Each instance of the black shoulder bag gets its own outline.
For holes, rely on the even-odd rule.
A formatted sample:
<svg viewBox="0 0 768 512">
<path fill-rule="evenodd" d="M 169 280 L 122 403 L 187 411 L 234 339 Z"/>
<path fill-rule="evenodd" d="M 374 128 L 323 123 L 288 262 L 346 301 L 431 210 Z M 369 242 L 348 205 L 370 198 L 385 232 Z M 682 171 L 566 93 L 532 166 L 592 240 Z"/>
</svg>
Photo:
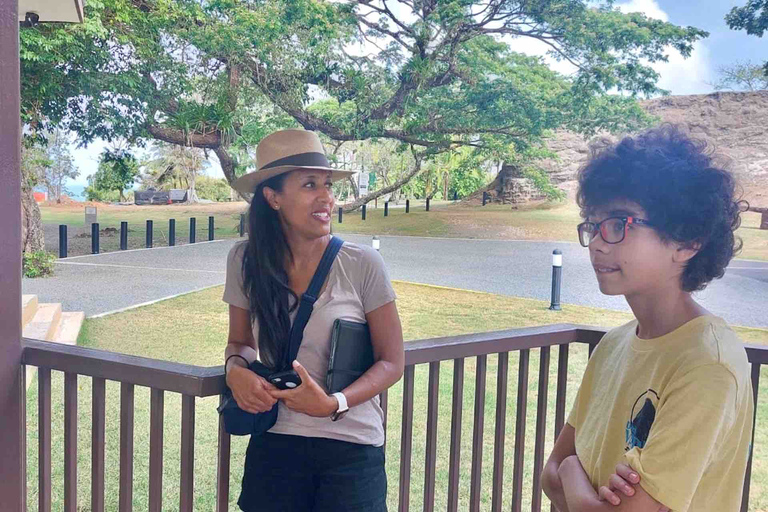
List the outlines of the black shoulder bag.
<svg viewBox="0 0 768 512">
<path fill-rule="evenodd" d="M 288 349 L 285 353 L 287 357 L 283 360 L 284 370 L 290 369 L 292 361 L 296 359 L 303 336 L 303 332 L 312 312 L 314 304 L 326 279 L 334 260 L 344 241 L 334 235 L 329 243 L 308 288 L 301 297 L 298 312 L 291 329 Z M 232 435 L 260 435 L 265 433 L 276 423 L 278 412 L 278 403 L 268 411 L 256 414 L 247 412 L 239 408 L 232 394 L 231 390 L 227 387 L 221 397 L 218 411 L 223 420 L 226 432 Z M 249 369 L 266 380 L 274 373 L 257 360 L 250 364 Z"/>
</svg>

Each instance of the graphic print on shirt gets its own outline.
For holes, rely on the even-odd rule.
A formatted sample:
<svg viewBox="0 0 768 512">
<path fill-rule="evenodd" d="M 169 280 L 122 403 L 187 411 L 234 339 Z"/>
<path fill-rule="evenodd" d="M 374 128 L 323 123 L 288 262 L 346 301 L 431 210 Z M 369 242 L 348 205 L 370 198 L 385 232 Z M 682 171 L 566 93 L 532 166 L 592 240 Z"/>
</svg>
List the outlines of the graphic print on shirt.
<svg viewBox="0 0 768 512">
<path fill-rule="evenodd" d="M 648 389 L 636 399 L 631 410 L 630 417 L 625 430 L 625 441 L 626 439 L 625 451 L 628 451 L 635 447 L 642 448 L 644 447 L 648 438 L 651 427 L 655 419 L 659 396 L 657 392 L 651 389 Z"/>
</svg>

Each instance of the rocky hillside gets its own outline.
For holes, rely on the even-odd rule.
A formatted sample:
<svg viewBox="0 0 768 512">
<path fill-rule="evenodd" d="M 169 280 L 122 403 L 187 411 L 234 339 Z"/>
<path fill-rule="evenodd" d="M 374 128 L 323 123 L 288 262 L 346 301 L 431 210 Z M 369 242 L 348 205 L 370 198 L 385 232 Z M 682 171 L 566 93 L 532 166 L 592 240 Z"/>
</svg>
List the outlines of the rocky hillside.
<svg viewBox="0 0 768 512">
<path fill-rule="evenodd" d="M 756 206 L 768 206 L 768 91 L 753 92 L 723 92 L 704 95 L 676 96 L 658 98 L 641 102 L 646 110 L 663 121 L 686 125 L 692 135 L 709 141 L 720 155 L 726 158 L 728 166 L 736 175 L 745 192 L 746 198 Z M 574 191 L 576 174 L 589 155 L 588 142 L 574 133 L 562 132 L 549 142 L 549 147 L 559 155 L 560 161 L 546 161 L 543 166 L 550 172 L 551 180 L 566 191 Z"/>
</svg>

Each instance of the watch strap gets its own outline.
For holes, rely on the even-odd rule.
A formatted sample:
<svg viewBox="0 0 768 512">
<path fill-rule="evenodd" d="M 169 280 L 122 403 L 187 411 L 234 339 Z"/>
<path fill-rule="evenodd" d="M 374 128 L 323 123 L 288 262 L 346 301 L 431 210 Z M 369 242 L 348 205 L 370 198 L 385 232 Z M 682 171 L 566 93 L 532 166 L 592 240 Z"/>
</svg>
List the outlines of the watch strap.
<svg viewBox="0 0 768 512">
<path fill-rule="evenodd" d="M 342 418 L 347 413 L 349 409 L 347 401 L 345 395 L 341 392 L 331 394 L 337 399 L 338 404 L 338 408 L 331 416 L 331 421 L 336 421 Z"/>
</svg>

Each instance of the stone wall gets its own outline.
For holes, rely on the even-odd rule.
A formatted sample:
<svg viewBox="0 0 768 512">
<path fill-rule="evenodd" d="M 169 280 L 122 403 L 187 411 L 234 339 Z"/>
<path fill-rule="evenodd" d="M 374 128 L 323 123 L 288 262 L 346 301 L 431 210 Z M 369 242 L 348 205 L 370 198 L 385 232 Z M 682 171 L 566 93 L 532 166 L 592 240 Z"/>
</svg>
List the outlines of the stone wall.
<svg viewBox="0 0 768 512">
<path fill-rule="evenodd" d="M 745 197 L 758 206 L 768 206 L 768 91 L 752 92 L 722 92 L 704 95 L 677 96 L 663 97 L 641 102 L 646 111 L 666 122 L 685 125 L 692 135 L 709 141 L 734 173 L 745 191 Z M 560 161 L 545 161 L 542 166 L 550 173 L 551 181 L 570 193 L 575 189 L 575 181 L 578 170 L 584 163 L 589 155 L 588 142 L 578 135 L 567 132 L 561 132 L 548 142 L 549 147 L 558 154 Z"/>
</svg>

